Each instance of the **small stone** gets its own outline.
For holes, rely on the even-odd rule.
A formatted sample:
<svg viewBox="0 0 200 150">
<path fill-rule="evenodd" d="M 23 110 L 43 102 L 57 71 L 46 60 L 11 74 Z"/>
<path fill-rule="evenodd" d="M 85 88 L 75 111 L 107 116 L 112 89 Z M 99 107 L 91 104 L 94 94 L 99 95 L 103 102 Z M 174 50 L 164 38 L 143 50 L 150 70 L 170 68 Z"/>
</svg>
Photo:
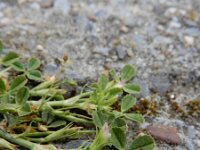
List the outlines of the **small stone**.
<svg viewBox="0 0 200 150">
<path fill-rule="evenodd" d="M 8 18 L 2 18 L 4 19 L 0 20 L 0 27 L 3 27 L 11 24 L 12 21 Z"/>
<path fill-rule="evenodd" d="M 40 10 L 40 5 L 37 3 L 35 2 L 31 4 L 30 7 L 35 10 Z"/>
<path fill-rule="evenodd" d="M 119 59 L 119 60 L 123 60 L 126 56 L 126 51 L 122 48 L 124 47 L 118 46 L 116 49 L 117 55 Z"/>
<path fill-rule="evenodd" d="M 41 51 L 45 50 L 44 49 L 42 45 L 37 45 L 36 49 Z"/>
<path fill-rule="evenodd" d="M 88 18 L 90 21 L 95 22 L 97 21 L 97 17 L 94 15 L 89 15 Z"/>
<path fill-rule="evenodd" d="M 186 45 L 190 46 L 194 44 L 194 38 L 189 36 L 185 36 L 184 39 L 186 43 Z"/>
<path fill-rule="evenodd" d="M 147 132 L 152 135 L 155 139 L 166 142 L 166 143 L 171 144 L 181 144 L 181 139 L 177 133 L 177 129 L 174 127 L 167 126 L 163 125 L 154 125 L 156 126 L 151 126 L 147 128 Z"/>
<path fill-rule="evenodd" d="M 70 5 L 68 0 L 56 0 L 54 4 L 54 7 L 56 11 L 60 11 L 64 14 L 68 14 L 68 13 L 70 9 Z"/>
<path fill-rule="evenodd" d="M 23 4 L 27 2 L 27 0 L 18 0 L 19 5 L 20 4 Z"/>
<path fill-rule="evenodd" d="M 127 49 L 127 54 L 129 57 L 133 57 L 134 54 L 132 49 L 128 48 L 130 49 Z"/>
<path fill-rule="evenodd" d="M 1 20 L 4 16 L 4 15 L 1 11 L 0 13 L 0 18 Z"/>
<path fill-rule="evenodd" d="M 128 33 L 129 32 L 129 28 L 126 26 L 122 26 L 120 29 L 120 31 L 124 33 Z"/>
<path fill-rule="evenodd" d="M 109 53 L 110 49 L 107 47 L 97 47 L 95 50 L 96 53 L 107 56 Z"/>
<path fill-rule="evenodd" d="M 170 94 L 170 99 L 175 99 L 175 95 L 174 94 Z"/>
<path fill-rule="evenodd" d="M 43 0 L 40 2 L 40 6 L 43 8 L 49 8 L 53 7 L 54 2 L 52 1 L 54 0 Z"/>
<path fill-rule="evenodd" d="M 169 80 L 168 76 L 163 73 L 155 75 L 152 75 L 151 82 L 152 83 L 152 87 L 151 87 L 153 91 L 159 93 L 157 94 L 162 95 L 166 94 L 166 93 L 170 88 L 171 85 Z"/>
</svg>

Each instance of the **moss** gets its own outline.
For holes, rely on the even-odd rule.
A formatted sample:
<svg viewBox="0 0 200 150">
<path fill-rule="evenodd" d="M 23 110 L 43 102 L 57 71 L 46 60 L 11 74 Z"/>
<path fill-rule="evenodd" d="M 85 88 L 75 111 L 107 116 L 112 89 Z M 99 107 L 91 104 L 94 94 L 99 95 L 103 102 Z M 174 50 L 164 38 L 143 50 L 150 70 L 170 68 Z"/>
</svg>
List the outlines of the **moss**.
<svg viewBox="0 0 200 150">
<path fill-rule="evenodd" d="M 157 102 L 146 99 L 141 99 L 143 100 L 138 101 L 138 103 L 130 110 L 135 112 L 138 113 L 152 115 L 156 115 L 157 113 L 158 106 Z"/>
<path fill-rule="evenodd" d="M 188 115 L 189 114 L 193 116 L 197 116 L 200 115 L 200 97 L 196 98 L 198 99 L 190 100 L 186 105 L 186 107 L 188 111 Z"/>
</svg>

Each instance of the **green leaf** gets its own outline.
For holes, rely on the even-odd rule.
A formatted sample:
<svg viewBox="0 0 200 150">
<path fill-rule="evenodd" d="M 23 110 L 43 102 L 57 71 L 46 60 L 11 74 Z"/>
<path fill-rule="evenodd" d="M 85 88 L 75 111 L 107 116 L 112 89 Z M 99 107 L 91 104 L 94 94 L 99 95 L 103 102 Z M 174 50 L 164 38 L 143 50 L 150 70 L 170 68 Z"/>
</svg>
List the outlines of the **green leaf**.
<svg viewBox="0 0 200 150">
<path fill-rule="evenodd" d="M 31 70 L 26 73 L 26 74 L 28 78 L 32 80 L 41 81 L 42 80 L 41 76 L 42 76 L 40 71 L 36 70 Z"/>
<path fill-rule="evenodd" d="M 151 136 L 147 135 L 142 135 L 144 136 L 140 136 L 135 139 L 134 139 L 129 148 L 129 150 L 141 150 L 139 149 L 146 150 L 153 150 L 154 148 L 155 143 L 153 138 Z"/>
<path fill-rule="evenodd" d="M 66 121 L 62 120 L 58 120 L 56 121 L 51 123 L 48 127 L 49 128 L 55 128 L 59 127 L 64 126 L 66 125 Z"/>
<path fill-rule="evenodd" d="M 29 104 L 27 103 L 23 104 L 23 105 L 18 111 L 18 115 L 21 116 L 25 116 L 30 114 L 31 113 L 31 109 Z"/>
<path fill-rule="evenodd" d="M 113 113 L 100 110 L 96 111 L 95 110 L 92 114 L 93 121 L 96 126 L 100 128 L 102 128 L 106 121 L 109 125 L 115 118 L 115 117 Z"/>
<path fill-rule="evenodd" d="M 127 81 L 133 78 L 135 74 L 135 69 L 130 65 L 125 65 L 122 70 L 121 75 L 121 80 L 123 80 Z"/>
<path fill-rule="evenodd" d="M 51 110 L 47 108 L 48 109 L 45 109 L 42 113 L 42 118 L 43 122 L 44 122 L 48 124 L 52 123 L 52 122 L 54 119 L 54 114 L 52 112 L 52 110 Z"/>
<path fill-rule="evenodd" d="M 27 65 L 28 69 L 29 70 L 34 70 L 40 67 L 41 63 L 39 59 L 34 57 L 33 57 L 29 59 L 28 62 L 28 67 Z"/>
<path fill-rule="evenodd" d="M 21 72 L 25 71 L 23 64 L 19 61 L 17 61 L 11 64 L 12 68 L 16 70 L 17 71 Z"/>
<path fill-rule="evenodd" d="M 111 129 L 111 137 L 112 145 L 116 147 L 116 148 L 120 150 L 124 150 L 125 149 L 126 141 L 126 135 L 124 130 L 122 129 L 124 128 L 115 127 Z"/>
<path fill-rule="evenodd" d="M 23 87 L 23 85 L 24 87 L 27 82 L 26 78 L 24 77 L 26 76 L 21 75 L 19 76 L 17 76 L 11 83 L 11 91 L 14 91 Z"/>
<path fill-rule="evenodd" d="M 3 50 L 3 44 L 1 40 L 0 41 L 0 54 Z"/>
<path fill-rule="evenodd" d="M 77 82 L 75 80 L 65 77 L 65 79 L 61 82 L 69 86 L 77 86 Z"/>
<path fill-rule="evenodd" d="M 104 74 L 103 73 L 100 77 L 100 78 L 98 82 L 99 86 L 101 90 L 105 90 L 108 83 L 108 77 Z"/>
<path fill-rule="evenodd" d="M 122 100 L 121 107 L 121 112 L 125 112 L 131 108 L 136 104 L 136 98 L 130 95 L 125 96 Z"/>
<path fill-rule="evenodd" d="M 122 118 L 117 118 L 113 120 L 110 126 L 113 127 L 118 127 L 126 129 L 127 127 L 125 120 Z"/>
<path fill-rule="evenodd" d="M 18 60 L 19 56 L 19 55 L 14 52 L 9 52 L 2 60 L 2 64 L 8 66 L 6 65 L 11 65 L 13 63 Z"/>
<path fill-rule="evenodd" d="M 22 105 L 26 103 L 29 97 L 29 89 L 26 87 L 22 87 L 22 88 L 18 90 L 16 97 L 16 102 L 18 105 Z"/>
<path fill-rule="evenodd" d="M 123 88 L 124 91 L 130 94 L 136 94 L 140 93 L 141 89 L 139 85 L 135 84 L 125 84 Z"/>
<path fill-rule="evenodd" d="M 141 124 L 145 122 L 145 121 L 144 117 L 140 114 L 132 113 L 128 113 L 124 114 L 125 118 L 130 119 L 128 120 L 134 121 L 138 123 L 142 123 Z"/>
<path fill-rule="evenodd" d="M 105 123 L 107 120 L 107 116 L 105 115 L 106 114 L 101 111 L 95 111 L 92 113 L 93 121 L 94 123 L 97 127 L 102 128 Z"/>
<path fill-rule="evenodd" d="M 11 128 L 16 125 L 18 125 L 16 124 L 20 121 L 19 117 L 15 116 L 11 114 L 6 114 L 6 116 L 8 123 L 8 127 Z"/>
<path fill-rule="evenodd" d="M 116 96 L 122 93 L 122 90 L 119 88 L 114 87 L 113 89 L 112 87 L 109 91 L 110 96 Z"/>
<path fill-rule="evenodd" d="M 2 93 L 6 92 L 6 87 L 4 82 L 3 79 L 0 78 L 0 92 Z"/>
<path fill-rule="evenodd" d="M 9 103 L 10 101 L 10 93 L 6 92 L 1 95 L 0 96 L 0 102 L 3 103 Z"/>
<path fill-rule="evenodd" d="M 112 77 L 115 82 L 119 82 L 120 80 L 115 70 L 113 68 L 110 72 L 111 77 Z"/>
<path fill-rule="evenodd" d="M 105 123 L 101 129 L 99 130 L 101 131 L 97 131 L 95 138 L 88 148 L 86 149 L 89 150 L 103 150 L 103 148 L 109 144 L 111 143 L 109 143 L 110 141 L 111 135 L 109 131 L 109 127 L 107 123 Z"/>
</svg>

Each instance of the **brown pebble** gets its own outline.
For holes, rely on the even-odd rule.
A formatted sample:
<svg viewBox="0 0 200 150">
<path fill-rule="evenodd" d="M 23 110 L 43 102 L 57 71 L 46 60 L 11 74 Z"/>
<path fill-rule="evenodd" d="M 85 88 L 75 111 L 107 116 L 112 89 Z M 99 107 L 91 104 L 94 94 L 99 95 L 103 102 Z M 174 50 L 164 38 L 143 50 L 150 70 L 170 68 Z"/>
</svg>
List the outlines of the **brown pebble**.
<svg viewBox="0 0 200 150">
<path fill-rule="evenodd" d="M 53 7 L 54 2 L 52 1 L 54 0 L 43 0 L 40 2 L 40 6 L 43 8 L 49 8 Z"/>
<path fill-rule="evenodd" d="M 122 26 L 120 29 L 120 31 L 124 33 L 128 33 L 129 32 L 129 28 L 126 26 Z"/>
<path fill-rule="evenodd" d="M 147 132 L 152 135 L 155 139 L 166 142 L 166 143 L 171 144 L 175 144 L 177 145 L 181 143 L 181 140 L 177 133 L 177 129 L 174 127 L 167 126 L 163 125 L 157 125 L 153 126 L 149 126 L 147 129 Z"/>
<path fill-rule="evenodd" d="M 96 22 L 97 20 L 96 16 L 95 15 L 92 15 L 88 16 L 88 19 L 93 22 Z"/>
</svg>

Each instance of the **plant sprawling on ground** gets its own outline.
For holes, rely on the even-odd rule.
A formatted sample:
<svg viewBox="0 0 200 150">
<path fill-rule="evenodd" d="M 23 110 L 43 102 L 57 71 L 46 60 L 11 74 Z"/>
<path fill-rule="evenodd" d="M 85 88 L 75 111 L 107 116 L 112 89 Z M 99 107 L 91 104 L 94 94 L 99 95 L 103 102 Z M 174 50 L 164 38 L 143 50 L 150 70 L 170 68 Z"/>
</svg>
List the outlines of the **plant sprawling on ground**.
<svg viewBox="0 0 200 150">
<path fill-rule="evenodd" d="M 51 77 L 45 80 L 39 69 L 41 64 L 40 60 L 35 57 L 28 59 L 26 63 L 22 62 L 19 55 L 14 52 L 9 52 L 3 55 L 2 53 L 3 47 L 2 41 L 0 44 L 0 50 L 1 54 L 0 61 L 1 66 L 0 77 L 0 147 L 6 149 L 14 150 L 23 147 L 33 150 L 52 150 L 56 149 L 51 143 L 65 138 L 70 139 L 81 138 L 88 134 L 90 139 L 77 149 L 82 150 L 100 150 L 106 147 L 114 147 L 120 150 L 134 150 L 138 149 L 151 150 L 154 148 L 154 141 L 151 136 L 145 134 L 139 135 L 130 143 L 128 143 L 126 138 L 128 130 L 127 121 L 133 121 L 140 124 L 144 122 L 143 115 L 128 111 L 131 108 L 136 104 L 136 98 L 132 95 L 140 92 L 140 85 L 130 83 L 130 80 L 135 76 L 135 69 L 130 65 L 125 65 L 120 74 L 117 73 L 112 69 L 108 75 L 102 74 L 97 82 L 90 85 L 78 95 L 68 98 L 64 97 L 68 90 L 61 88 L 62 82 L 54 77 Z M 95 138 L 91 140 L 93 136 Z"/>
</svg>

